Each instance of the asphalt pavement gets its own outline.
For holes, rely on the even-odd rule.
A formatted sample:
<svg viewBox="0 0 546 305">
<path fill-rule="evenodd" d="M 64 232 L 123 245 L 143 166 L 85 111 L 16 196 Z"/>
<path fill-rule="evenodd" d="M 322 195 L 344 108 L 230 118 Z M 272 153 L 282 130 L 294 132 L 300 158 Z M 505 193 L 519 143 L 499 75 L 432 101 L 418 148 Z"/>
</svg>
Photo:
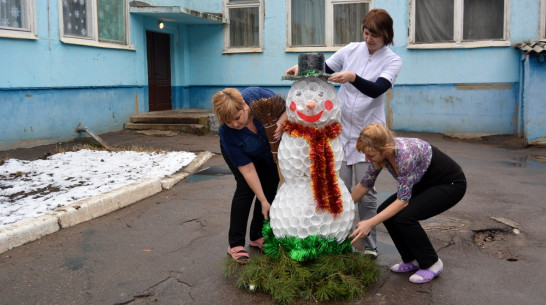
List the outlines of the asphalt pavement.
<svg viewBox="0 0 546 305">
<path fill-rule="evenodd" d="M 53 233 L 0 254 L 0 304 L 273 304 L 270 296 L 237 289 L 234 280 L 224 277 L 222 264 L 226 258 L 228 228 L 231 199 L 236 183 L 220 154 L 218 135 L 163 134 L 145 135 L 130 130 L 100 135 L 109 146 L 122 147 L 138 146 L 164 150 L 211 152 L 213 156 L 174 186 L 100 217 L 61 229 Z M 452 209 L 423 223 L 444 264 L 444 272 L 431 283 L 418 285 L 408 282 L 409 274 L 393 274 L 387 268 L 400 259 L 384 227 L 378 226 L 380 279 L 366 293 L 364 297 L 349 304 L 543 304 L 546 299 L 546 241 L 546 206 L 543 199 L 546 188 L 546 148 L 524 147 L 516 137 L 491 137 L 470 141 L 447 138 L 440 134 L 398 133 L 399 136 L 419 137 L 435 145 L 459 162 L 467 176 L 468 188 L 464 199 Z M 37 159 L 53 152 L 60 146 L 69 146 L 94 139 L 87 138 L 72 142 L 0 152 L 0 158 Z M 396 191 L 396 185 L 391 176 L 384 172 L 378 179 L 377 188 L 381 199 Z M 301 301 L 297 304 L 310 304 L 315 302 Z M 250 256 L 259 255 L 252 248 Z M 341 301 L 328 304 L 346 304 Z"/>
</svg>

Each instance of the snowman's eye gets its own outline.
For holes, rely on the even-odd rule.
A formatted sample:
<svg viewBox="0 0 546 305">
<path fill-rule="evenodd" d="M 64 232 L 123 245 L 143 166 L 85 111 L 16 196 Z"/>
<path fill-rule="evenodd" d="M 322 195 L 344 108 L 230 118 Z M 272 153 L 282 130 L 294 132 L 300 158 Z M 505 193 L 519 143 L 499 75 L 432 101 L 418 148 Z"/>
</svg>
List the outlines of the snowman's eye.
<svg viewBox="0 0 546 305">
<path fill-rule="evenodd" d="M 302 92 L 300 91 L 296 91 L 295 94 L 296 97 L 301 97 L 302 96 Z"/>
<path fill-rule="evenodd" d="M 322 98 L 323 96 L 324 98 L 324 92 L 323 91 L 319 91 L 317 94 L 318 96 Z"/>
</svg>

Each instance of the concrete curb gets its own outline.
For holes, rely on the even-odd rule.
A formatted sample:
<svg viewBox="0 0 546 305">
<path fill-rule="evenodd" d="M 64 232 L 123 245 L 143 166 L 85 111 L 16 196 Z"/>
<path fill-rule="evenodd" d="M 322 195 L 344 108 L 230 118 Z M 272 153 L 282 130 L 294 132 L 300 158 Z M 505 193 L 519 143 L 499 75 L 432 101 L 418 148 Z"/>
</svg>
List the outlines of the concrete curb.
<svg viewBox="0 0 546 305">
<path fill-rule="evenodd" d="M 182 172 L 176 173 L 174 175 L 167 177 L 161 179 L 161 185 L 163 189 L 170 189 L 177 183 L 186 178 L 190 174 L 194 172 L 198 169 L 208 160 L 214 155 L 213 153 L 206 151 L 200 153 L 187 167 L 182 170 Z"/>
<path fill-rule="evenodd" d="M 48 213 L 55 216 L 58 220 L 60 228 L 66 228 L 104 215 L 161 192 L 162 188 L 159 179 L 144 179 L 90 198 L 83 199 L 74 203 L 56 209 Z"/>
<path fill-rule="evenodd" d="M 0 254 L 13 248 L 38 239 L 42 237 L 60 230 L 57 218 L 54 216 L 48 214 L 31 219 L 25 220 L 0 228 Z"/>
<path fill-rule="evenodd" d="M 165 190 L 171 189 L 174 185 L 187 177 L 194 172 L 213 156 L 213 153 L 206 151 L 198 154 L 194 160 L 180 172 L 160 179 L 144 179 L 90 198 L 83 199 L 71 204 L 56 209 L 38 217 L 21 221 L 7 226 L 0 227 L 0 253 L 4 252 L 58 231 L 63 228 L 69 227 L 104 215 L 127 206 Z"/>
</svg>

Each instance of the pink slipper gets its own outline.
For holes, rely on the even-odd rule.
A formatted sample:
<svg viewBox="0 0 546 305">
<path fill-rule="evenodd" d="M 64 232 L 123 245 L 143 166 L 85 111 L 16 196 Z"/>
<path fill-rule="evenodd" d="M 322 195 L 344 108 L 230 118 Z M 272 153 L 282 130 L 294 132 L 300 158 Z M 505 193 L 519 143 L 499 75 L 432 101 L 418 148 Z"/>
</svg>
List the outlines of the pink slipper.
<svg viewBox="0 0 546 305">
<path fill-rule="evenodd" d="M 232 248 L 228 248 L 228 252 L 227 254 L 231 256 L 236 262 L 240 264 L 244 264 L 248 263 L 249 259 L 249 255 L 245 248 L 241 246 L 237 246 Z"/>
<path fill-rule="evenodd" d="M 262 237 L 258 239 L 253 241 L 250 241 L 249 244 L 252 247 L 259 248 L 262 252 L 263 250 L 263 246 L 264 238 Z"/>
<path fill-rule="evenodd" d="M 420 269 L 414 274 L 409 278 L 410 282 L 419 284 L 424 283 L 430 282 L 431 281 L 442 273 L 443 269 L 443 268 L 436 272 L 435 272 L 429 269 Z M 421 279 L 417 279 L 413 276 L 417 276 L 421 277 Z"/>
<path fill-rule="evenodd" d="M 391 272 L 402 273 L 414 271 L 419 269 L 419 267 L 417 266 L 412 262 L 407 263 L 401 262 L 390 267 Z"/>
</svg>

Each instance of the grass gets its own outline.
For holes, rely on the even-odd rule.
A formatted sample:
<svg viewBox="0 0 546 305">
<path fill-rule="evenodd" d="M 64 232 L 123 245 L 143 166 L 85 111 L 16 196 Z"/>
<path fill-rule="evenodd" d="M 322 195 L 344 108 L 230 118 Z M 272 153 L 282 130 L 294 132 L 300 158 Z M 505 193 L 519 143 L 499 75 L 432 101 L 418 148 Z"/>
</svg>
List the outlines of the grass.
<svg viewBox="0 0 546 305">
<path fill-rule="evenodd" d="M 265 254 L 254 256 L 247 265 L 240 265 L 228 256 L 224 263 L 224 274 L 229 278 L 236 279 L 236 286 L 252 293 L 262 293 L 269 294 L 275 302 L 283 304 L 291 304 L 300 299 L 316 302 L 321 302 L 334 300 L 343 301 L 351 301 L 364 295 L 366 287 L 376 282 L 379 276 L 379 269 L 376 263 L 368 257 L 355 253 L 351 253 L 335 255 L 321 255 L 312 261 L 298 262 L 293 260 L 281 249 L 279 257 L 275 259 Z"/>
<path fill-rule="evenodd" d="M 149 147 L 134 146 L 124 147 L 112 147 L 112 149 L 108 149 L 98 144 L 92 144 L 87 143 L 83 144 L 77 144 L 71 147 L 72 148 L 64 147 L 61 145 L 56 146 L 55 150 L 47 156 L 59 153 L 63 153 L 71 151 L 78 151 L 84 149 L 96 151 L 111 151 L 115 152 L 124 151 L 131 151 L 149 153 L 157 153 L 170 152 L 170 150 L 149 148 Z"/>
</svg>

